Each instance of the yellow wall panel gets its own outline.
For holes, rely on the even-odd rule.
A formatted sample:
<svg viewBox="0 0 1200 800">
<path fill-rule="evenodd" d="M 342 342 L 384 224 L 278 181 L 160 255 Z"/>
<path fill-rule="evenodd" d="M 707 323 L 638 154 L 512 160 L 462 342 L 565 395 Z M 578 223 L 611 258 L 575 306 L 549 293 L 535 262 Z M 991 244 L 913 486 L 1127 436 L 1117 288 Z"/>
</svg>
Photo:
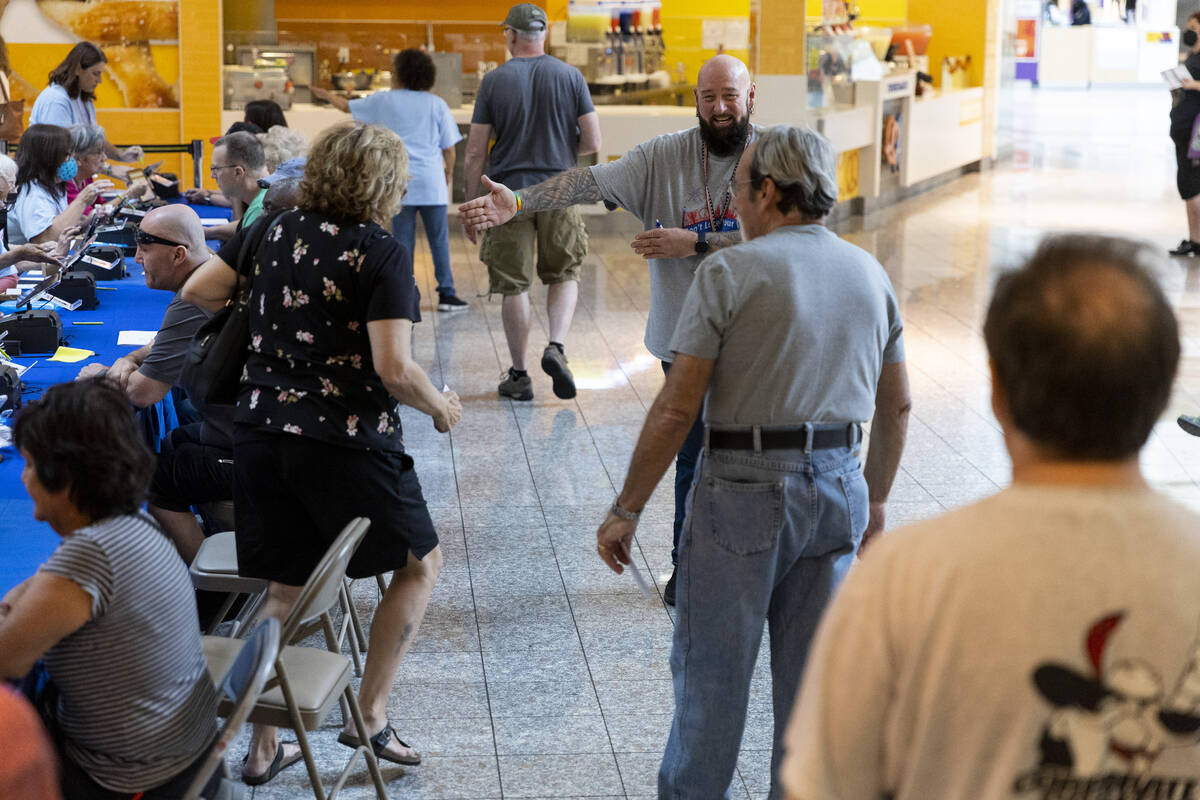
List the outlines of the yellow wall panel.
<svg viewBox="0 0 1200 800">
<path fill-rule="evenodd" d="M 947 4 L 941 0 L 908 0 L 908 11 L 911 22 L 932 24 L 933 35 L 928 49 L 930 72 L 939 86 L 941 79 L 941 62 L 944 57 L 970 55 L 972 59 L 968 80 L 971 87 L 984 85 L 984 68 L 988 31 L 987 16 L 989 0 L 962 0 L 952 5 Z"/>
<path fill-rule="evenodd" d="M 750 0 L 663 0 L 660 19 L 663 29 L 665 50 L 665 69 L 674 76 L 676 65 L 683 63 L 686 81 L 695 82 L 700 65 L 716 54 L 717 50 L 702 47 L 702 23 L 706 20 L 745 20 L 748 24 L 750 13 Z M 725 52 L 744 61 L 749 61 L 749 48 L 727 48 Z"/>
<path fill-rule="evenodd" d="M 222 97 L 221 88 L 223 35 L 222 30 L 221 5 L 211 0 L 180 0 L 180 50 L 185 56 L 181 59 L 179 80 L 181 105 L 181 113 L 176 115 L 175 143 L 186 143 L 195 137 L 206 141 L 206 158 L 211 152 L 206 140 L 222 133 L 221 122 Z M 185 166 L 179 174 L 186 186 L 191 186 L 191 159 L 186 157 L 182 159 Z M 216 187 L 206 172 L 202 178 L 211 189 Z"/>
</svg>

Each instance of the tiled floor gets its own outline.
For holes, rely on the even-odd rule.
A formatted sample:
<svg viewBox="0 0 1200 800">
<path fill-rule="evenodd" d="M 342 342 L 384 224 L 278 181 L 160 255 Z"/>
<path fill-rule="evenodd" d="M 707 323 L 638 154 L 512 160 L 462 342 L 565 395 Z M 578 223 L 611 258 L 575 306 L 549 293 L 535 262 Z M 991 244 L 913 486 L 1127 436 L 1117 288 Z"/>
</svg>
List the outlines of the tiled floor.
<svg viewBox="0 0 1200 800">
<path fill-rule="evenodd" d="M 496 383 L 508 362 L 497 301 L 485 299 L 486 273 L 465 237 L 453 236 L 454 270 L 461 295 L 472 299 L 469 313 L 450 316 L 429 311 L 414 337 L 418 354 L 436 384 L 448 383 L 464 398 L 465 416 L 450 436 L 440 436 L 420 414 L 406 415 L 406 436 L 445 548 L 445 566 L 417 642 L 400 671 L 389 708 L 395 726 L 426 758 L 420 767 L 384 769 L 394 798 L 650 797 L 672 710 L 668 658 L 673 616 L 660 601 L 643 599 L 630 578 L 612 575 L 594 555 L 594 529 L 623 478 L 643 417 L 662 381 L 659 365 L 640 345 L 649 297 L 645 267 L 627 245 L 637 226 L 628 216 L 593 217 L 591 245 L 567 350 L 581 390 L 576 401 L 559 401 L 535 363 L 545 339 L 544 291 L 533 292 L 539 308 L 531 343 L 535 401 L 521 404 L 496 398 Z M 994 491 L 1009 480 L 1008 462 L 990 409 L 985 355 L 979 332 L 994 275 L 1015 263 L 1048 231 L 1083 229 L 1146 238 L 1166 248 L 1184 234 L 1184 210 L 1174 191 L 1166 93 L 1157 89 L 1019 93 L 1012 118 L 1013 160 L 867 217 L 836 226 L 839 233 L 877 255 L 892 277 L 903 305 L 914 408 L 907 447 L 888 511 L 892 526 L 929 516 Z M 1154 483 L 1192 503 L 1200 500 L 1199 442 L 1176 429 L 1175 414 L 1200 409 L 1200 370 L 1195 337 L 1200 319 L 1200 260 L 1169 263 L 1161 278 L 1183 322 L 1185 358 L 1174 398 L 1142 460 Z M 769 694 L 761 659 L 733 797 L 766 797 L 771 732 Z M 670 570 L 671 492 L 669 478 L 654 496 L 639 530 L 637 558 L 660 586 Z M 254 798 L 302 797 L 308 790 L 303 768 L 295 768 L 253 794 Z M 337 716 L 312 739 L 330 767 L 348 751 L 333 742 Z M 418 247 L 418 277 L 425 297 L 434 296 L 427 250 Z M 359 779 L 346 796 L 374 796 Z M 361 581 L 359 598 L 369 606 L 374 588 Z"/>
</svg>

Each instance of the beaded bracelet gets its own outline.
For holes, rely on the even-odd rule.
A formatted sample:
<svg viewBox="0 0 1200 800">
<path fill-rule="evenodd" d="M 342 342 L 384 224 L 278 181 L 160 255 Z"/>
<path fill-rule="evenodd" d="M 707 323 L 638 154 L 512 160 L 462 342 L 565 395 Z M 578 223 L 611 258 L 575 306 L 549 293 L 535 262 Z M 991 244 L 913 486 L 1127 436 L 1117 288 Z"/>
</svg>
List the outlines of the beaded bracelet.
<svg viewBox="0 0 1200 800">
<path fill-rule="evenodd" d="M 514 195 L 516 201 L 517 209 L 517 215 L 521 214 L 523 209 L 523 201 L 521 196 L 519 192 L 515 192 Z"/>
</svg>

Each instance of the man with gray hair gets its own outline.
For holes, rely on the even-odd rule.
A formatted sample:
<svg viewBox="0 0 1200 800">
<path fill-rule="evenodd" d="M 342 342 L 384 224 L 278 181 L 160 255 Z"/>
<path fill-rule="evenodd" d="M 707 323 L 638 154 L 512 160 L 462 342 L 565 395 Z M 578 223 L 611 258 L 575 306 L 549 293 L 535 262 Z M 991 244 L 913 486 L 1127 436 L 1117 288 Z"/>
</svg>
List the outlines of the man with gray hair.
<svg viewBox="0 0 1200 800">
<path fill-rule="evenodd" d="M 871 255 L 837 237 L 823 225 L 837 198 L 834 155 L 828 142 L 816 131 L 780 126 L 764 130 L 744 153 L 733 178 L 734 200 L 746 242 L 720 251 L 700 262 L 670 344 L 675 359 L 664 386 L 649 412 L 621 492 L 596 534 L 599 556 L 617 573 L 628 563 L 638 516 L 694 422 L 704 399 L 704 445 L 681 542 L 677 590 L 678 614 L 671 657 L 676 709 L 658 779 L 659 798 L 726 797 L 737 761 L 764 621 L 769 625 L 775 735 L 771 798 L 780 796 L 774 776 L 780 755 L 781 732 L 791 710 L 811 638 L 822 611 L 852 563 L 872 516 L 877 530 L 903 448 L 910 404 L 898 303 L 887 275 Z M 870 447 L 862 467 L 862 423 L 872 419 Z"/>
<path fill-rule="evenodd" d="M 971 798 L 977 800 L 1161 797 L 1196 797 L 1200 754 L 1200 517 L 1171 496 L 1147 485 L 1138 457 L 1169 402 L 1181 350 L 1178 324 L 1157 276 L 1175 272 L 1144 243 L 1087 234 L 1048 237 L 1025 265 L 998 280 L 983 328 L 992 380 L 991 405 L 1011 460 L 1012 485 L 991 497 L 888 535 L 856 567 L 820 625 L 786 742 L 780 779 L 795 800 Z"/>
</svg>

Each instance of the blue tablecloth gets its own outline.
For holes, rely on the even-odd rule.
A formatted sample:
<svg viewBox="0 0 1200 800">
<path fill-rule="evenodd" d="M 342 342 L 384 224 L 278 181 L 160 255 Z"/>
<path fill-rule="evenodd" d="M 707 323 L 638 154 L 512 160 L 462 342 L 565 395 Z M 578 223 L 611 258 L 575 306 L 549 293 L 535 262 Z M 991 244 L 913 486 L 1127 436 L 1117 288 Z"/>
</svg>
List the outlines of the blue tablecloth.
<svg viewBox="0 0 1200 800">
<path fill-rule="evenodd" d="M 84 366 L 91 363 L 109 364 L 136 347 L 116 345 L 121 330 L 157 331 L 172 296 L 169 292 L 149 289 L 145 284 L 143 269 L 131 258 L 127 258 L 128 277 L 122 280 L 97 282 L 99 307 L 93 310 L 59 311 L 63 326 L 63 334 L 69 346 L 94 351 L 96 355 L 78 363 L 51 362 L 48 355 L 13 359 L 19 364 L 35 364 L 22 376 L 26 386 L 25 400 L 33 399 L 51 385 L 73 379 Z M 33 573 L 57 545 L 59 538 L 47 525 L 33 520 L 33 505 L 21 484 L 22 458 L 13 447 L 0 448 L 0 561 L 0 595 Z M 229 219 L 229 209 L 209 206 L 193 206 L 202 217 Z M 14 303 L 0 303 L 0 312 L 11 313 Z M 75 322 L 100 322 L 100 325 L 76 325 Z"/>
</svg>

